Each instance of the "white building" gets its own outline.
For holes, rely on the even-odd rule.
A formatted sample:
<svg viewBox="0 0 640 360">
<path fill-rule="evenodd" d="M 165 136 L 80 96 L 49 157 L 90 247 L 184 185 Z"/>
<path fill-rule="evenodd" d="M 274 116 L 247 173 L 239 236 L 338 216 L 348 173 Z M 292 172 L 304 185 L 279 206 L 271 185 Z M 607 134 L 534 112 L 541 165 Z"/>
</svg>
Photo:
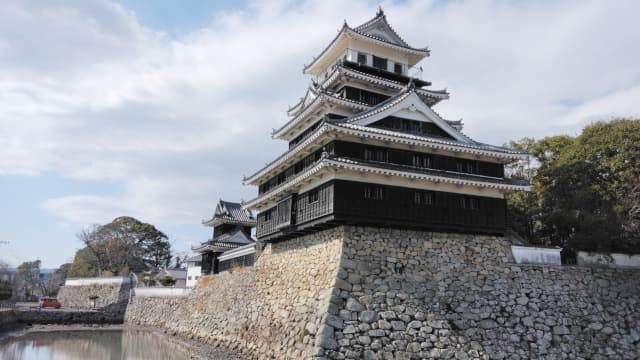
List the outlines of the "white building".
<svg viewBox="0 0 640 360">
<path fill-rule="evenodd" d="M 201 262 L 202 258 L 201 255 L 197 255 L 191 257 L 187 259 L 187 274 L 186 287 L 194 287 L 201 275 Z"/>
</svg>

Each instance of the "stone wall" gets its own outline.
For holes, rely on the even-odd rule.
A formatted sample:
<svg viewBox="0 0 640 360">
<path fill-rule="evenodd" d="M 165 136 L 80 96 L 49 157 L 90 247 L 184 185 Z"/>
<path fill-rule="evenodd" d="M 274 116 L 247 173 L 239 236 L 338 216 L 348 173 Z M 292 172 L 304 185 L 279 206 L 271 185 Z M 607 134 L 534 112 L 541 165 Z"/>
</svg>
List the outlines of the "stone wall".
<svg viewBox="0 0 640 360">
<path fill-rule="evenodd" d="M 92 308 L 92 304 L 89 298 L 91 296 L 99 296 L 95 301 L 95 309 L 98 309 L 110 312 L 124 314 L 125 309 L 128 301 L 131 288 L 131 284 L 127 281 L 122 283 L 93 284 L 87 285 L 66 285 L 60 288 L 57 298 L 62 304 L 63 308 L 76 309 L 87 309 Z"/>
<path fill-rule="evenodd" d="M 9 329 L 13 328 L 17 322 L 17 317 L 16 319 L 15 311 L 10 309 L 0 309 L 0 332 Z"/>
<path fill-rule="evenodd" d="M 268 246 L 253 268 L 204 278 L 187 298 L 133 298 L 126 313 L 126 323 L 161 327 L 173 333 L 196 338 L 259 358 L 318 358 L 413 359 L 428 358 L 485 359 L 572 358 L 595 359 L 616 358 L 631 359 L 640 357 L 640 271 L 602 268 L 515 265 L 508 240 L 499 237 L 451 234 L 359 227 L 339 227 Z"/>
<path fill-rule="evenodd" d="M 148 297 L 133 297 L 128 307 L 125 319 L 126 324 L 162 327 L 169 332 L 197 339 L 260 358 L 287 358 L 298 359 L 311 357 L 317 349 L 315 340 L 320 324 L 327 322 L 326 316 L 332 289 L 336 280 L 337 268 L 342 249 L 342 229 L 334 229 L 267 246 L 255 266 L 213 276 L 203 277 L 188 298 Z"/>
<path fill-rule="evenodd" d="M 505 238 L 353 227 L 345 230 L 343 255 L 338 276 L 344 281 L 331 300 L 330 313 L 340 318 L 326 334 L 333 332 L 335 343 L 326 340 L 325 356 L 329 358 L 402 359 L 437 358 L 527 359 L 534 358 L 634 359 L 640 357 L 640 271 L 553 266 L 515 265 Z"/>
</svg>

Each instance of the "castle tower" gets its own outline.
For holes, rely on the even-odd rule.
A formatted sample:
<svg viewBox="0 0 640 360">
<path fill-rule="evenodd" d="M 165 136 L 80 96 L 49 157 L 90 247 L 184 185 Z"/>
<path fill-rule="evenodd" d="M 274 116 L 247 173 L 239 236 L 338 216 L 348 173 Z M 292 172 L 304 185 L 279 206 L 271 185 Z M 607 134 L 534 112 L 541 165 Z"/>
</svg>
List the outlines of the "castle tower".
<svg viewBox="0 0 640 360">
<path fill-rule="evenodd" d="M 213 217 L 209 220 L 203 221 L 203 225 L 213 227 L 212 239 L 196 247 L 192 247 L 192 251 L 201 255 L 201 269 L 202 275 L 207 275 L 214 274 L 226 269 L 227 267 L 220 263 L 225 260 L 220 256 L 224 253 L 239 248 L 250 248 L 255 254 L 255 242 L 251 236 L 252 228 L 256 226 L 256 220 L 249 210 L 242 209 L 241 204 L 237 203 L 220 200 L 216 207 Z"/>
<path fill-rule="evenodd" d="M 504 178 L 504 165 L 518 159 L 526 159 L 529 155 L 519 150 L 480 143 L 463 134 L 461 121 L 444 120 L 432 107 L 449 97 L 448 91 L 430 89 L 430 83 L 413 75 L 422 70 L 415 65 L 429 55 L 429 49 L 409 46 L 388 23 L 384 12 L 380 9 L 374 18 L 357 27 L 350 27 L 345 23 L 337 35 L 303 71 L 314 78 L 305 95 L 286 112 L 291 118 L 272 134 L 273 138 L 288 141 L 289 149 L 256 173 L 244 179 L 244 184 L 258 186 L 258 196 L 243 204 L 244 208 L 258 211 L 257 222 L 257 238 L 266 241 L 276 241 L 340 224 L 369 225 L 477 233 L 502 234 L 506 226 L 505 193 L 530 189 L 528 182 Z"/>
</svg>

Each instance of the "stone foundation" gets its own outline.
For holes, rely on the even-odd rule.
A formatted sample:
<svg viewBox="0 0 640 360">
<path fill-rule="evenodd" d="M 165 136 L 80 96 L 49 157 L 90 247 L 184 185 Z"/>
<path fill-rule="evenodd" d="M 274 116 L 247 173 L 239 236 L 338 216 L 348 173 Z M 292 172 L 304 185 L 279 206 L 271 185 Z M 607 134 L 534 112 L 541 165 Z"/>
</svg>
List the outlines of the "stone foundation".
<svg viewBox="0 0 640 360">
<path fill-rule="evenodd" d="M 146 297 L 133 297 L 127 310 L 125 322 L 129 324 L 162 327 L 170 332 L 222 346 L 230 350 L 261 358 L 287 358 L 296 359 L 313 357 L 315 350 L 315 337 L 321 324 L 326 322 L 327 311 L 342 249 L 342 229 L 333 229 L 287 241 L 268 245 L 254 267 L 243 268 L 235 272 L 203 277 L 188 298 Z"/>
<path fill-rule="evenodd" d="M 333 229 L 269 245 L 254 267 L 232 273 L 203 278 L 189 298 L 133 298 L 126 314 L 126 322 L 139 325 L 157 326 L 181 335 L 196 338 L 259 358 L 321 358 L 412 359 L 428 358 L 485 359 L 571 358 L 600 359 L 611 358 L 632 359 L 640 357 L 640 271 L 598 268 L 516 265 L 510 251 L 510 243 L 501 237 L 438 233 L 359 227 L 339 227 Z"/>
</svg>

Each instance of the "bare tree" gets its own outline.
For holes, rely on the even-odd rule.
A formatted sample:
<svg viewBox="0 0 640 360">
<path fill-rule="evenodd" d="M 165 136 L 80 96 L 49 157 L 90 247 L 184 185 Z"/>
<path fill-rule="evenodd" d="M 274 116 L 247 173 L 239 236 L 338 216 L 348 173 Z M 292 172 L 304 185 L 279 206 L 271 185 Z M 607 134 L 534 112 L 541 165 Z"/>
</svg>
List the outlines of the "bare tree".
<svg viewBox="0 0 640 360">
<path fill-rule="evenodd" d="M 83 230 L 76 235 L 79 240 L 84 244 L 86 248 L 95 258 L 95 265 L 99 276 L 102 273 L 107 256 L 103 246 L 99 240 L 97 234 L 101 226 L 96 224 L 94 224 Z"/>
</svg>

